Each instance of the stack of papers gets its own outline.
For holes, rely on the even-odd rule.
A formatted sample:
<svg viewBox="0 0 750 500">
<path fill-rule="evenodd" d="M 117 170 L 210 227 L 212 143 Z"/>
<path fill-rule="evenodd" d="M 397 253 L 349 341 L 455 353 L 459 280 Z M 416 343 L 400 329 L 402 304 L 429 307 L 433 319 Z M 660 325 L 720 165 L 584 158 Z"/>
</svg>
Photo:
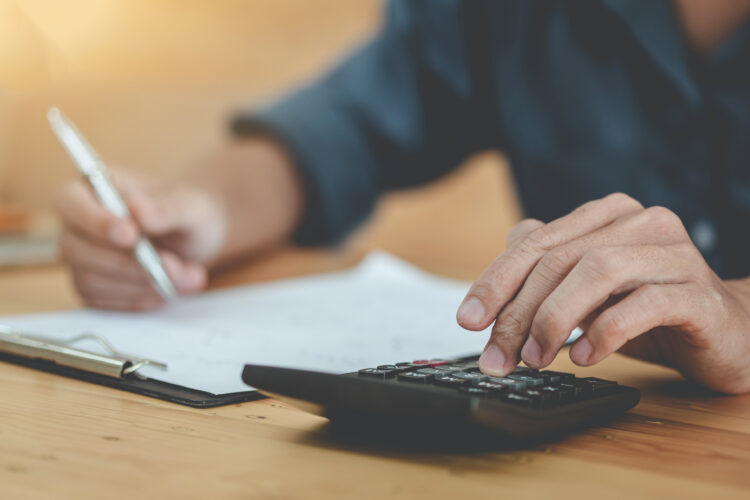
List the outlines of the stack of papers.
<svg viewBox="0 0 750 500">
<path fill-rule="evenodd" d="M 87 310 L 4 318 L 0 321 L 16 329 L 53 339 L 64 340 L 85 332 L 100 334 L 120 351 L 168 363 L 167 371 L 147 366 L 138 371 L 148 377 L 215 394 L 221 394 L 248 390 L 240 378 L 244 363 L 263 364 L 342 373 L 386 363 L 428 358 L 464 356 L 479 353 L 487 341 L 487 333 L 465 331 L 457 325 L 454 315 L 470 284 L 432 275 L 386 253 L 371 253 L 356 267 L 340 272 L 232 288 L 180 299 L 158 311 L 146 313 L 121 313 Z M 98 343 L 83 341 L 76 348 L 102 352 Z"/>
</svg>

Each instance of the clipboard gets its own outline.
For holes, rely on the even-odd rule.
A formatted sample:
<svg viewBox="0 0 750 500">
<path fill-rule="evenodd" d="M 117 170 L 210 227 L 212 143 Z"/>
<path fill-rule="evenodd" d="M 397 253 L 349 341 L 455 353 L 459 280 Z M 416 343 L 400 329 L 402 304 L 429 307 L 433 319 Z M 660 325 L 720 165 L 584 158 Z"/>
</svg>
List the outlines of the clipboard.
<svg viewBox="0 0 750 500">
<path fill-rule="evenodd" d="M 118 352 L 104 337 L 93 333 L 84 333 L 62 342 L 45 338 L 39 335 L 17 332 L 0 324 L 0 361 L 11 363 L 150 397 L 195 408 L 210 408 L 262 399 L 267 397 L 254 390 L 223 394 L 215 394 L 169 383 L 144 376 L 137 371 L 144 366 L 154 366 L 164 369 L 168 368 L 166 364 L 146 358 Z M 77 348 L 73 345 L 84 340 L 93 340 L 100 344 L 109 354 L 101 354 Z"/>
</svg>

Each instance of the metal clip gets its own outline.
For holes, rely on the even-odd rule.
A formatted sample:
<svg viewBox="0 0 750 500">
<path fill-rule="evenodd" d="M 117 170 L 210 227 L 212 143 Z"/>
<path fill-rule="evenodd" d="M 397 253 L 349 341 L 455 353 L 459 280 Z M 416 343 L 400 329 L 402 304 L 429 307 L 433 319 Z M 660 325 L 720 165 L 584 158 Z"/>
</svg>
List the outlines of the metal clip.
<svg viewBox="0 0 750 500">
<path fill-rule="evenodd" d="M 90 371 L 110 376 L 120 377 L 132 374 L 144 378 L 136 371 L 145 366 L 152 366 L 162 369 L 167 369 L 167 364 L 139 356 L 127 354 L 117 351 L 111 343 L 99 334 L 87 332 L 68 339 L 62 340 L 26 333 L 22 334 L 5 325 L 0 325 L 0 350 L 24 357 L 39 358 L 86 371 Z M 93 340 L 100 344 L 109 354 L 105 356 L 73 347 L 73 344 L 85 340 Z"/>
</svg>

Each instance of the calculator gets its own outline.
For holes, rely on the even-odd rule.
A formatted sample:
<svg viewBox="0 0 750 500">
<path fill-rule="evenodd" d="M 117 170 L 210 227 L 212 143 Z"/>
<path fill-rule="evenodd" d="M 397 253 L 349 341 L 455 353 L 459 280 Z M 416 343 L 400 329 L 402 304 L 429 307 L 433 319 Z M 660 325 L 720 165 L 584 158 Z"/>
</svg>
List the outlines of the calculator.
<svg viewBox="0 0 750 500">
<path fill-rule="evenodd" d="M 621 414 L 638 403 L 641 394 L 637 389 L 595 377 L 578 377 L 570 373 L 548 370 L 537 370 L 521 366 L 505 377 L 487 376 L 479 370 L 477 356 L 459 359 L 429 359 L 380 365 L 341 375 L 261 365 L 246 365 L 242 376 L 245 383 L 270 396 L 295 403 L 303 409 L 328 417 L 334 424 L 343 423 L 369 429 L 373 426 L 402 428 L 429 429 L 443 433 L 460 428 L 485 431 L 513 442 L 524 442 L 554 438 L 574 430 L 600 424 Z"/>
</svg>

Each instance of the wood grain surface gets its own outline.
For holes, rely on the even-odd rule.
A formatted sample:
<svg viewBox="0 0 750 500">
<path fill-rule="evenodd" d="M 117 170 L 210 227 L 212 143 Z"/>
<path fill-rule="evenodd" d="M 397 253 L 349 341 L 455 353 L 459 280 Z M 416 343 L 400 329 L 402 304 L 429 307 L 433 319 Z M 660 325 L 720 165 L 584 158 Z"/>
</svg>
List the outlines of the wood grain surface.
<svg viewBox="0 0 750 500">
<path fill-rule="evenodd" d="M 330 434 L 324 420 L 270 399 L 212 410 L 197 410 L 6 364 L 0 366 L 0 499 L 39 498 L 253 498 L 264 499 L 306 498 L 521 498 L 631 498 L 749 498 L 750 482 L 750 396 L 721 397 L 689 384 L 671 370 L 616 356 L 588 369 L 576 368 L 563 353 L 552 367 L 556 369 L 617 380 L 641 389 L 644 398 L 634 410 L 610 424 L 525 450 L 433 450 L 362 440 L 341 439 Z M 387 197 L 369 225 L 339 250 L 284 249 L 215 276 L 212 286 L 218 287 L 340 268 L 355 264 L 369 248 L 385 248 L 437 273 L 472 279 L 502 247 L 502 237 L 518 212 L 511 197 L 497 196 L 497 189 L 510 189 L 507 176 L 494 157 L 481 157 L 473 164 L 431 187 Z M 0 271 L 0 314 L 77 307 L 78 303 L 61 267 Z"/>
</svg>

